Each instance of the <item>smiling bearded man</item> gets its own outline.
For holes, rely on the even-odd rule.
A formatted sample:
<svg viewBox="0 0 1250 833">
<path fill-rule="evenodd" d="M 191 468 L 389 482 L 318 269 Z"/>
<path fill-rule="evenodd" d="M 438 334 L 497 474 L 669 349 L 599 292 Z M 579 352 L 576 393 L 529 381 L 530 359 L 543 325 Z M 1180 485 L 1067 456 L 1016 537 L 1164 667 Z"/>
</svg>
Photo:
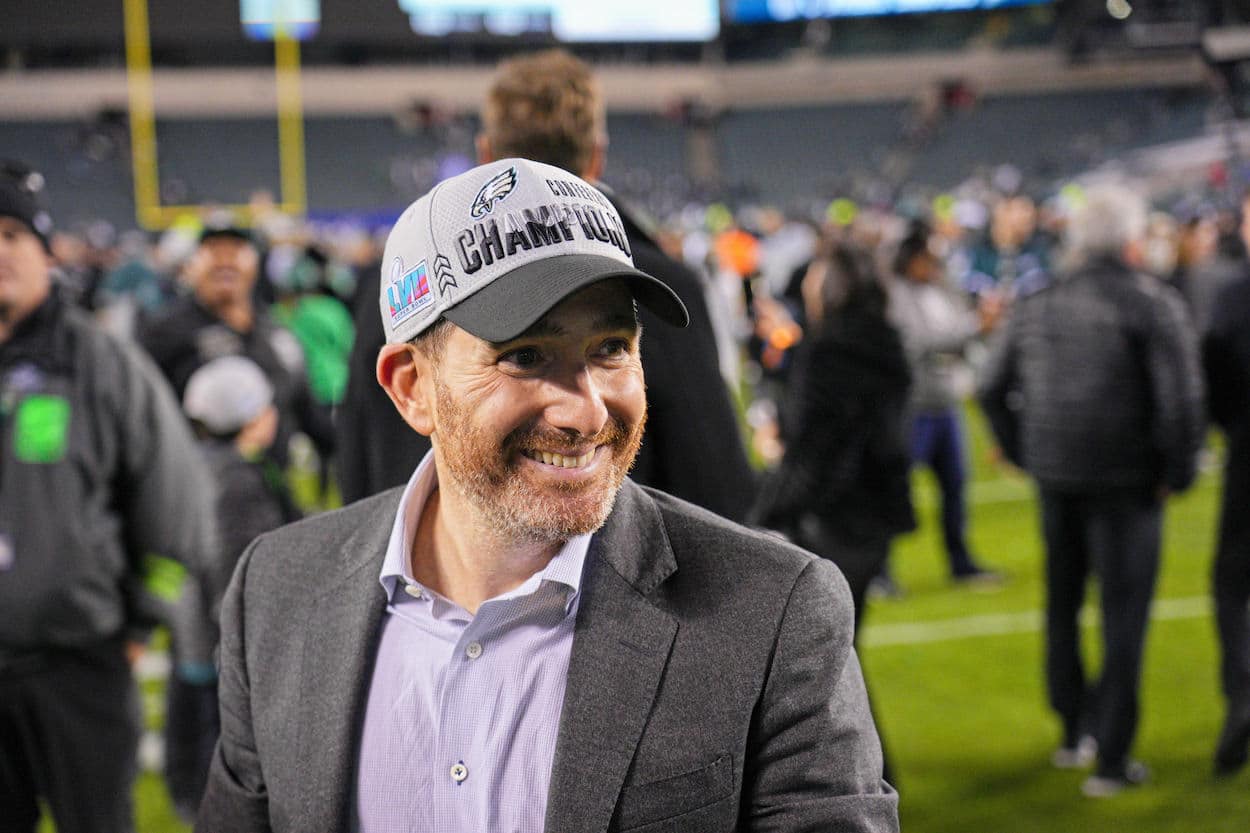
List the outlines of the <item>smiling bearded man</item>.
<svg viewBox="0 0 1250 833">
<path fill-rule="evenodd" d="M 687 311 L 668 285 L 635 268 L 619 215 L 598 189 L 560 169 L 521 159 L 504 159 L 447 180 L 403 212 L 388 238 L 379 303 L 387 341 L 378 354 L 376 376 L 405 422 L 433 445 L 405 486 L 259 538 L 241 560 L 222 610 L 221 735 L 197 829 L 225 833 L 322 830 L 598 833 L 602 831 L 897 831 L 897 795 L 881 778 L 881 754 L 852 643 L 852 606 L 846 584 L 833 564 L 628 479 L 647 413 L 636 304 L 670 326 L 686 326 Z M 699 401 L 689 402 L 689 420 L 699 420 Z"/>
<path fill-rule="evenodd" d="M 439 481 L 442 489 L 454 488 L 488 518 L 497 533 L 535 542 L 559 541 L 596 531 L 608 517 L 617 492 L 639 450 L 645 419 L 645 399 L 641 399 L 641 369 L 635 352 L 620 363 L 630 376 L 630 400 L 616 413 L 609 413 L 603 427 L 587 436 L 570 429 L 558 430 L 531 420 L 500 437 L 478 421 L 472 409 L 461 402 L 438 370 L 433 373 L 436 409 L 445 423 L 456 427 L 455 432 L 441 432 L 435 442 L 435 453 L 445 477 Z M 544 323 L 560 322 L 578 309 L 616 308 L 622 311 L 615 329 L 629 330 L 637 327 L 629 293 L 617 280 L 591 286 L 559 305 L 544 318 Z M 539 349 L 532 346 L 503 350 L 526 358 L 522 361 L 537 365 L 547 359 Z M 525 388 L 535 368 L 520 368 L 519 387 Z M 509 391 L 512 397 L 523 395 L 523 391 Z M 618 338 L 619 345 L 631 346 Z"/>
</svg>

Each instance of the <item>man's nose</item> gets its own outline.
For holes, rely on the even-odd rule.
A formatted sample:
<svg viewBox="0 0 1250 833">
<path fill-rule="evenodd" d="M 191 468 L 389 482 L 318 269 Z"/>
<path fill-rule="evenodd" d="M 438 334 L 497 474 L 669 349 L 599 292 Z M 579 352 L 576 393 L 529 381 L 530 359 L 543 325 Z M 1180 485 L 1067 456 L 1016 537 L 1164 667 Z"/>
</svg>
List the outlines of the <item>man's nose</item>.
<svg viewBox="0 0 1250 833">
<path fill-rule="evenodd" d="M 554 427 L 562 430 L 573 431 L 584 437 L 594 437 L 608 421 L 608 411 L 603 397 L 602 383 L 588 366 L 583 364 L 566 370 L 553 379 L 550 384 L 551 398 L 545 413 L 546 420 Z"/>
</svg>

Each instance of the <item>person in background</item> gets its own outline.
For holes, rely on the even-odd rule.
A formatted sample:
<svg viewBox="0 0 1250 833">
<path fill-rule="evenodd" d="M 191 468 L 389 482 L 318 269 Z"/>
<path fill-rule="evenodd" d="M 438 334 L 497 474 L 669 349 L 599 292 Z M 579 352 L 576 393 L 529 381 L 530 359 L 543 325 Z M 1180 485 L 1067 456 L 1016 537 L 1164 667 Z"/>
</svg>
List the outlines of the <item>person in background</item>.
<svg viewBox="0 0 1250 833">
<path fill-rule="evenodd" d="M 286 270 L 281 280 L 273 280 L 278 299 L 273 309 L 275 320 L 293 333 L 303 349 L 304 361 L 311 393 L 318 404 L 331 411 L 341 403 L 347 386 L 348 362 L 354 338 L 354 327 L 350 311 L 334 290 L 335 276 L 347 268 L 331 260 L 321 246 L 307 245 Z"/>
<path fill-rule="evenodd" d="M 884 564 L 892 537 L 915 527 L 908 472 L 906 411 L 911 374 L 899 334 L 886 317 L 887 297 L 867 255 L 845 244 L 836 244 L 811 263 L 802 290 L 807 328 L 796 350 L 782 426 L 785 453 L 779 466 L 769 478 L 753 516 L 757 523 L 783 532 L 808 550 L 833 560 L 847 578 L 856 607 L 856 622 L 862 618 L 867 585 Z"/>
<path fill-rule="evenodd" d="M 1216 310 L 1216 299 L 1224 288 L 1244 274 L 1246 261 L 1244 244 L 1238 235 L 1232 232 L 1221 233 L 1216 217 L 1196 212 L 1181 224 L 1179 229 L 1176 266 L 1171 278 L 1187 304 L 1197 333 L 1201 339 L 1207 333 Z"/>
<path fill-rule="evenodd" d="M 1068 247 L 1072 271 L 1036 294 L 1019 299 L 985 369 L 979 398 L 1005 456 L 1026 470 L 1038 483 L 1046 558 L 1046 679 L 1050 702 L 1062 725 L 1062 741 L 1052 760 L 1058 768 L 1080 768 L 1097 760 L 1096 771 L 1081 784 L 1084 795 L 1104 798 L 1146 781 L 1149 771 L 1130 756 L 1138 720 L 1138 690 L 1145 633 L 1159 564 L 1164 498 L 1190 485 L 1204 434 L 1201 372 L 1196 338 L 1179 293 L 1159 279 L 1137 272 L 1147 215 L 1145 199 L 1125 185 L 1092 186 L 1070 224 Z M 1079 619 L 1091 575 L 1098 578 L 1102 617 L 1103 663 L 1099 683 L 1091 687 L 1082 658 Z"/>
<path fill-rule="evenodd" d="M 649 412 L 645 439 L 631 475 L 639 482 L 659 488 L 735 520 L 744 520 L 753 500 L 755 483 L 730 394 L 719 369 L 719 356 L 701 280 L 694 272 L 661 252 L 651 220 L 630 207 L 599 182 L 605 168 L 607 144 L 605 105 L 591 68 L 565 50 L 547 50 L 504 62 L 499 67 L 482 108 L 482 131 L 477 140 L 479 162 L 512 156 L 550 163 L 596 183 L 621 214 L 632 253 L 641 268 L 664 278 L 682 298 L 694 323 L 685 331 L 674 330 L 644 308 L 639 312 L 648 337 L 643 346 L 643 364 L 647 371 Z M 424 437 L 405 429 L 371 380 L 369 363 L 382 344 L 376 320 L 366 303 L 357 308 L 358 345 L 351 360 L 352 373 L 338 431 L 355 453 L 341 455 L 340 480 L 345 500 L 354 499 L 403 482 L 427 448 Z M 690 419 L 691 407 L 701 408 L 699 420 Z M 362 281 L 362 287 L 374 285 L 371 276 Z"/>
<path fill-rule="evenodd" d="M 477 140 L 479 162 L 514 156 L 552 164 L 597 184 L 624 221 L 628 245 L 640 269 L 661 278 L 674 288 L 689 312 L 692 325 L 681 331 L 657 319 L 644 307 L 639 314 L 647 337 L 642 344 L 642 363 L 647 376 L 648 419 L 642 447 L 630 475 L 638 482 L 665 491 L 736 521 L 745 519 L 755 495 L 755 476 L 749 465 L 735 409 L 720 370 L 716 342 L 699 276 L 661 252 L 652 222 L 600 183 L 605 170 L 608 141 L 604 100 L 593 73 L 585 63 L 564 50 L 548 50 L 501 63 L 482 107 L 482 131 Z M 697 407 L 699 419 L 690 417 Z"/>
<path fill-rule="evenodd" d="M 1026 194 L 1002 195 L 992 204 L 988 229 L 983 238 L 971 247 L 969 259 L 963 274 L 958 276 L 959 285 L 968 293 L 977 297 L 990 294 L 1004 301 L 1018 294 L 1028 294 L 1042 287 L 1049 281 L 1050 263 L 1050 246 L 1046 236 L 1038 230 L 1038 211 L 1035 202 Z"/>
<path fill-rule="evenodd" d="M 83 312 L 62 301 L 53 288 L 49 217 L 42 205 L 43 176 L 21 165 L 0 165 L 0 830 L 31 833 L 38 827 L 43 801 L 60 833 L 128 833 L 133 830 L 132 791 L 141 728 L 140 696 L 131 672 L 136 630 L 145 630 L 136 613 L 136 589 L 149 583 L 156 564 L 171 560 L 195 575 L 213 551 L 212 486 L 185 420 L 159 371 L 133 346 L 98 329 Z"/>
<path fill-rule="evenodd" d="M 354 286 L 354 278 L 346 267 L 334 261 L 317 244 L 304 247 L 285 270 L 282 278 L 272 280 L 278 298 L 272 309 L 275 321 L 294 335 L 302 349 L 307 384 L 319 410 L 333 414 L 343 400 L 347 387 L 350 357 L 355 336 L 352 314 L 334 288 Z M 323 451 L 318 460 L 319 503 L 324 503 L 330 482 L 333 459 Z"/>
<path fill-rule="evenodd" d="M 198 248 L 185 268 L 193 294 L 176 302 L 140 330 L 139 339 L 181 398 L 191 374 L 210 360 L 231 354 L 249 357 L 264 370 L 274 388 L 274 396 L 279 415 L 278 435 L 270 454 L 281 467 L 288 463 L 290 438 L 299 430 L 308 435 L 323 457 L 331 455 L 335 441 L 329 411 L 315 402 L 306 378 L 301 348 L 296 338 L 274 321 L 270 311 L 257 303 L 254 294 L 260 266 L 259 249 L 248 231 L 232 226 L 208 226 L 201 235 Z"/>
<path fill-rule="evenodd" d="M 273 388 L 263 371 L 252 360 L 239 356 L 225 356 L 210 361 L 192 374 L 184 392 L 183 409 L 200 437 L 201 450 L 213 476 L 216 492 L 213 506 L 218 530 L 218 549 L 202 573 L 202 581 L 183 590 L 173 617 L 173 671 L 166 690 L 165 759 L 166 780 L 176 811 L 185 822 L 192 823 L 202 795 L 219 729 L 214 658 L 216 639 L 207 644 L 196 636 L 215 633 L 218 607 L 239 558 L 253 538 L 299 518 L 282 474 L 266 457 L 276 437 L 278 416 L 273 401 Z"/>
<path fill-rule="evenodd" d="M 942 262 L 931 249 L 929 226 L 916 222 L 899 245 L 894 260 L 895 278 L 889 283 L 889 315 L 902 337 L 912 369 L 913 384 L 909 406 L 911 456 L 913 463 L 926 465 L 934 472 L 940 489 L 942 532 L 951 577 L 957 582 L 1000 583 L 1002 576 L 978 564 L 968 548 L 966 528 L 966 455 L 963 422 L 960 413 L 964 392 L 960 389 L 959 374 L 968 372 L 964 354 L 973 343 L 995 327 L 1002 309 L 994 294 L 985 294 L 975 312 L 960 293 L 946 285 Z"/>
<path fill-rule="evenodd" d="M 915 527 L 910 491 L 906 412 L 911 375 L 900 337 L 886 317 L 887 296 L 868 255 L 844 244 L 834 244 L 812 263 L 802 286 L 807 328 L 797 348 L 788 382 L 788 405 L 783 410 L 784 457 L 764 486 L 755 514 L 755 523 L 781 532 L 801 546 L 836 563 L 849 583 L 854 606 L 857 637 L 860 632 L 869 584 L 886 563 L 892 538 Z M 887 762 L 885 778 L 892 780 Z"/>
<path fill-rule="evenodd" d="M 1210 418 L 1224 430 L 1227 446 L 1225 471 L 1213 581 L 1216 620 L 1221 649 L 1221 684 L 1226 703 L 1226 715 L 1214 756 L 1215 772 L 1222 776 L 1232 775 L 1246 765 L 1250 740 L 1250 550 L 1250 517 L 1246 509 L 1250 504 L 1250 273 L 1243 259 L 1241 275 L 1227 283 L 1215 298 L 1202 350 Z M 1250 197 L 1243 201 L 1242 234 L 1250 245 Z"/>
</svg>

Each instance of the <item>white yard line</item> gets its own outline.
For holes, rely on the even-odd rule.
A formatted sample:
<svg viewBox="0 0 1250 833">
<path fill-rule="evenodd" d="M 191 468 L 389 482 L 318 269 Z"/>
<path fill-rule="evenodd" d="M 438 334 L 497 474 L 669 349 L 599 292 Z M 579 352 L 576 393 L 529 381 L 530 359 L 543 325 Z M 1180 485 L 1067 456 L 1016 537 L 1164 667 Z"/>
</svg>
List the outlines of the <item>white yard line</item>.
<svg viewBox="0 0 1250 833">
<path fill-rule="evenodd" d="M 1016 613 L 979 615 L 949 619 L 884 625 L 867 625 L 860 640 L 864 647 L 902 646 L 951 641 L 975 637 L 1039 633 L 1043 625 L 1043 612 L 1034 610 Z M 1157 621 L 1189 620 L 1211 615 L 1211 599 L 1207 596 L 1155 600 L 1150 619 Z M 1095 608 L 1086 608 L 1082 616 L 1082 624 L 1087 627 L 1095 626 L 1099 620 Z"/>
</svg>

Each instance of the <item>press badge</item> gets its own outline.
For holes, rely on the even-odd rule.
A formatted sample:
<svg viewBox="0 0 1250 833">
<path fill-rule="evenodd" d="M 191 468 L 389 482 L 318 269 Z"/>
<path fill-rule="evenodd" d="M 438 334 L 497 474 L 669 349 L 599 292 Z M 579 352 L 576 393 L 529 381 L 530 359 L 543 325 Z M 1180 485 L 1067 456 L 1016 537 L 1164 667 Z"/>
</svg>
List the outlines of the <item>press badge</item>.
<svg viewBox="0 0 1250 833">
<path fill-rule="evenodd" d="M 44 394 L 27 396 L 18 406 L 14 418 L 14 429 L 13 446 L 15 456 L 22 462 L 40 464 L 55 463 L 64 458 L 67 449 L 70 418 L 70 404 L 64 397 Z"/>
</svg>

